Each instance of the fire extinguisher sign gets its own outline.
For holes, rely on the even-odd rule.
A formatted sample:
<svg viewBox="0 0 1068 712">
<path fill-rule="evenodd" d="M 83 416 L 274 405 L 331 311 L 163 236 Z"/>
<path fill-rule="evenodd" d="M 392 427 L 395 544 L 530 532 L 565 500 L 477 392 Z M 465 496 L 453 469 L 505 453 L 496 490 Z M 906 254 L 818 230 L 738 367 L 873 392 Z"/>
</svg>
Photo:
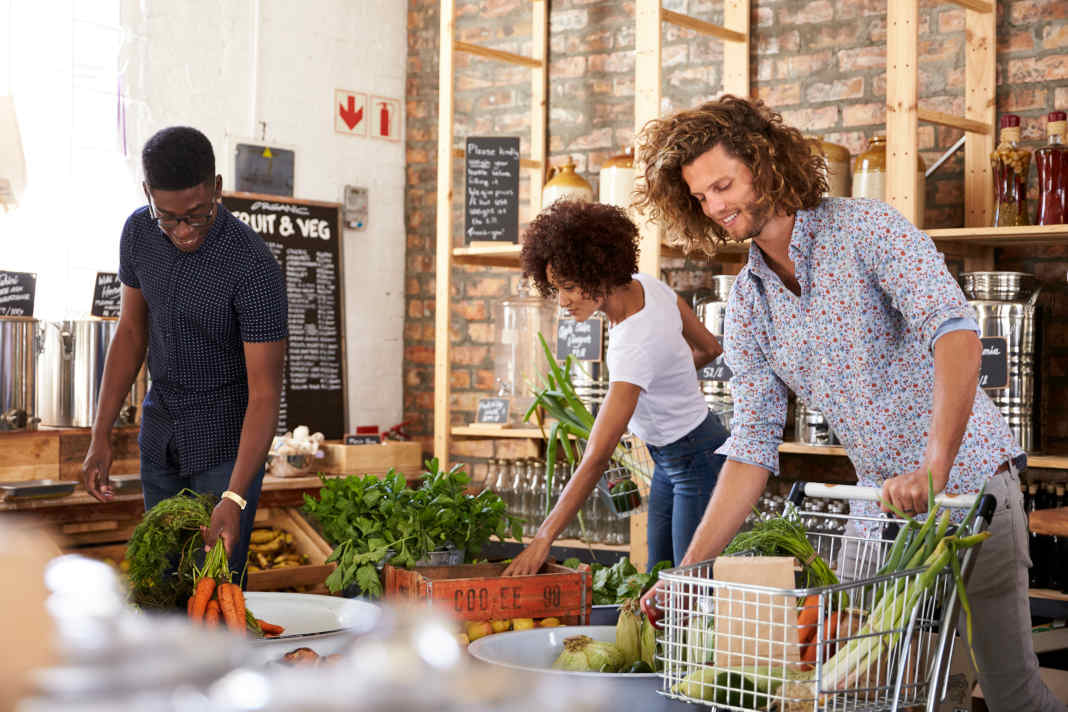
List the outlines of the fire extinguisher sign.
<svg viewBox="0 0 1068 712">
<path fill-rule="evenodd" d="M 398 99 L 376 96 L 372 96 L 370 104 L 369 118 L 370 124 L 370 135 L 375 138 L 393 141 L 399 141 L 401 124 L 400 103 Z"/>
</svg>

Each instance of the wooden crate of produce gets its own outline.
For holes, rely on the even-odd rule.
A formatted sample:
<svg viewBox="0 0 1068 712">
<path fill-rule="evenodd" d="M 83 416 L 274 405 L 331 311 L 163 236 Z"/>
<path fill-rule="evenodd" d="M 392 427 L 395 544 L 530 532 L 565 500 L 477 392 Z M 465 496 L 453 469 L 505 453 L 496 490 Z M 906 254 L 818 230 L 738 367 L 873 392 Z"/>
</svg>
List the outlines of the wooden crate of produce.
<svg viewBox="0 0 1068 712">
<path fill-rule="evenodd" d="M 319 461 L 318 467 L 324 472 L 332 474 L 356 475 L 371 474 L 385 474 L 392 468 L 410 478 L 418 475 L 422 470 L 422 446 L 417 442 L 388 441 L 381 444 L 347 445 L 335 443 L 323 443 L 324 458 Z"/>
<path fill-rule="evenodd" d="M 291 542 L 279 547 L 279 551 L 257 552 L 258 545 L 250 545 L 250 568 L 247 578 L 247 589 L 251 591 L 272 591 L 301 587 L 312 587 L 318 592 L 336 565 L 324 562 L 333 550 L 296 510 L 286 508 L 264 508 L 257 511 L 255 529 L 273 529 L 283 531 L 291 537 Z M 256 571 L 251 570 L 252 565 L 260 565 L 257 553 L 271 560 L 280 554 L 281 550 L 302 556 L 303 564 Z"/>
<path fill-rule="evenodd" d="M 413 600 L 427 600 L 455 617 L 467 620 L 555 617 L 568 624 L 587 624 L 592 610 L 592 581 L 589 572 L 573 570 L 556 564 L 545 564 L 539 574 L 527 576 L 502 577 L 506 565 L 485 563 L 409 569 L 397 568 L 387 565 L 384 572 L 386 597 Z"/>
</svg>

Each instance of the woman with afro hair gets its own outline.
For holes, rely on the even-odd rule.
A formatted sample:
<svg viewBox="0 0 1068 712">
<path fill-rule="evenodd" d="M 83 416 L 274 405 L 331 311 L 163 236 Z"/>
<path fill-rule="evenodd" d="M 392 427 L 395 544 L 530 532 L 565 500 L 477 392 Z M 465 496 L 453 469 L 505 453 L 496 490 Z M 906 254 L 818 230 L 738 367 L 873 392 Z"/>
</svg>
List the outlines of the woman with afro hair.
<svg viewBox="0 0 1068 712">
<path fill-rule="evenodd" d="M 548 556 L 553 541 L 577 513 L 603 473 L 619 440 L 628 430 L 646 443 L 655 465 L 650 497 L 647 541 L 650 567 L 660 560 L 678 561 L 686 550 L 713 491 L 724 458 L 714 453 L 729 434 L 709 410 L 698 387 L 697 370 L 723 353 L 719 342 L 701 323 L 687 304 L 663 282 L 637 271 L 638 233 L 635 224 L 617 207 L 596 203 L 558 201 L 532 221 L 520 253 L 523 276 L 532 279 L 543 298 L 555 297 L 560 307 L 573 319 L 581 323 L 600 310 L 608 319 L 610 336 L 606 356 L 610 387 L 594 423 L 582 459 L 560 498 L 525 550 L 505 570 L 506 575 L 536 574 Z"/>
</svg>

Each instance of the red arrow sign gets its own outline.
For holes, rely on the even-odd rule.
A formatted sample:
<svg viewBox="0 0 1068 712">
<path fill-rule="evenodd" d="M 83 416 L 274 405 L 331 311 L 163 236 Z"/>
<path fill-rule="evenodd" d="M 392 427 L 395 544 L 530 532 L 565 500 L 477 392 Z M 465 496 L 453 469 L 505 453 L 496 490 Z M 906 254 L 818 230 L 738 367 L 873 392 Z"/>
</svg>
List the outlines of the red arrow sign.
<svg viewBox="0 0 1068 712">
<path fill-rule="evenodd" d="M 363 117 L 363 107 L 355 109 L 355 96 L 348 96 L 347 107 L 344 105 L 339 105 L 339 114 L 350 130 L 354 129 L 360 122 Z"/>
</svg>

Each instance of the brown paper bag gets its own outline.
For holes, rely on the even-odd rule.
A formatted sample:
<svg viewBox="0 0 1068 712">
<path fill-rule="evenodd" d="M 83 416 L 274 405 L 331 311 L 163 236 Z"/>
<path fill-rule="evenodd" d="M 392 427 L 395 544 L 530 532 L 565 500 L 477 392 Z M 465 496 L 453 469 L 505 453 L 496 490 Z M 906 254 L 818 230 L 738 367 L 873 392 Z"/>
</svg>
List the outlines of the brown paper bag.
<svg viewBox="0 0 1068 712">
<path fill-rule="evenodd" d="M 790 664 L 799 662 L 796 599 L 792 596 L 744 591 L 717 585 L 715 592 L 715 665 L 722 668 L 729 667 Z M 717 581 L 760 585 L 782 589 L 794 589 L 794 557 L 718 557 L 713 564 L 713 578 Z"/>
</svg>

